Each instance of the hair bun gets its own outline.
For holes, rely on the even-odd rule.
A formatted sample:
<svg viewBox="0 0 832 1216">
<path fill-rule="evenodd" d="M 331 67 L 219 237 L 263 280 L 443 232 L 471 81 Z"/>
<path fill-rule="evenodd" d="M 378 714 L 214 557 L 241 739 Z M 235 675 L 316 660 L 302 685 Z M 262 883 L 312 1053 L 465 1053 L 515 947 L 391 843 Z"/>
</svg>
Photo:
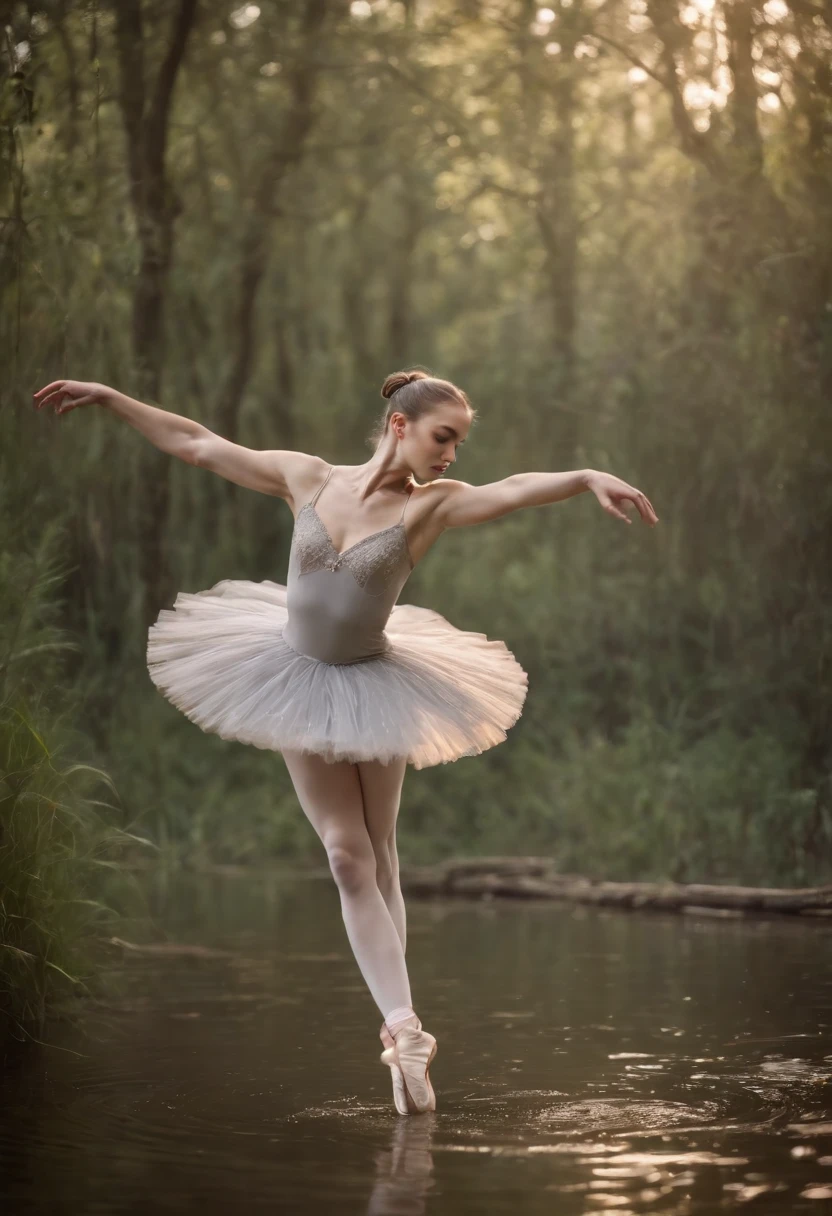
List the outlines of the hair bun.
<svg viewBox="0 0 832 1216">
<path fill-rule="evenodd" d="M 385 380 L 381 390 L 381 394 L 383 398 L 388 399 L 400 388 L 407 384 L 420 379 L 430 378 L 428 373 L 418 370 L 401 371 L 388 375 Z"/>
</svg>

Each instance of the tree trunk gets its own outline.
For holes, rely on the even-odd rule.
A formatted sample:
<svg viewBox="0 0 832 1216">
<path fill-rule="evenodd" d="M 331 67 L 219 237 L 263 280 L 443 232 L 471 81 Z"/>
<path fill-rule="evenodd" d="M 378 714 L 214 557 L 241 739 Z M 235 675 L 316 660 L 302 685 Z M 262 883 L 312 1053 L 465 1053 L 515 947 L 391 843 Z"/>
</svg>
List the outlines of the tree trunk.
<svg viewBox="0 0 832 1216">
<path fill-rule="evenodd" d="M 412 309 L 413 259 L 418 240 L 424 225 L 423 210 L 419 196 L 419 182 L 415 175 L 405 168 L 401 176 L 401 204 L 400 213 L 402 221 L 396 235 L 395 244 L 390 254 L 391 269 L 389 278 L 387 351 L 391 366 L 406 367 L 412 355 Z"/>
<path fill-rule="evenodd" d="M 536 448 L 544 465 L 571 465 L 575 461 L 580 440 L 579 414 L 575 404 L 578 311 L 577 286 L 579 225 L 576 210 L 575 124 L 576 103 L 576 71 L 575 48 L 581 32 L 582 12 L 560 9 L 558 39 L 562 47 L 551 88 L 556 133 L 544 151 L 542 162 L 532 166 L 540 178 L 541 190 L 535 213 L 545 255 L 545 270 L 551 313 L 551 375 L 542 387 L 545 398 L 538 403 Z M 542 85 L 538 78 L 540 50 L 538 38 L 525 38 L 521 49 L 528 58 L 521 70 L 523 109 L 529 147 L 534 147 L 542 112 Z M 535 6 L 527 6 L 529 20 Z"/>
<path fill-rule="evenodd" d="M 279 212 L 278 198 L 281 186 L 289 170 L 301 160 L 306 141 L 314 122 L 314 105 L 320 73 L 318 43 L 328 11 L 328 0 L 307 0 L 302 19 L 303 43 L 291 75 L 290 90 L 292 100 L 280 134 L 262 169 L 244 226 L 239 260 L 240 268 L 236 306 L 231 325 L 234 355 L 216 410 L 216 426 L 219 433 L 234 443 L 238 440 L 240 407 L 251 376 L 256 354 L 255 314 L 258 292 L 267 268 L 273 223 Z"/>
<path fill-rule="evenodd" d="M 116 42 L 120 73 L 119 98 L 126 135 L 131 197 L 140 247 L 140 264 L 133 302 L 132 336 L 139 397 L 154 402 L 160 402 L 165 343 L 164 336 L 165 307 L 172 256 L 174 223 L 179 210 L 166 173 L 166 149 L 173 92 L 195 19 L 197 0 L 179 0 L 170 41 L 152 86 L 145 79 L 143 18 L 141 0 L 120 0 L 114 5 Z M 164 542 L 169 506 L 169 456 L 154 449 L 142 453 L 139 465 L 139 564 L 143 587 L 143 622 L 147 628 L 171 591 Z"/>
</svg>

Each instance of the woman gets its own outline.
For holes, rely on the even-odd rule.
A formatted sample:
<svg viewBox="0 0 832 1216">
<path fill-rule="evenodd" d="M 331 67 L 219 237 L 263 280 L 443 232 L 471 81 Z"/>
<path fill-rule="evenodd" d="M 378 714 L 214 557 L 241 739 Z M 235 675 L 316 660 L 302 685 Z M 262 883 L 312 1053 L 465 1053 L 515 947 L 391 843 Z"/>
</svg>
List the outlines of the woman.
<svg viewBox="0 0 832 1216">
<path fill-rule="evenodd" d="M 442 478 L 466 439 L 476 414 L 464 392 L 448 381 L 415 369 L 387 376 L 381 391 L 388 404 L 372 438 L 375 454 L 363 465 L 331 466 L 317 456 L 284 450 L 256 451 L 227 441 L 193 420 L 138 402 L 104 385 L 60 379 L 34 394 L 36 409 L 51 404 L 59 415 L 85 404 L 99 404 L 132 425 L 159 449 L 246 487 L 286 499 L 295 517 L 286 584 L 228 579 L 197 593 L 180 592 L 149 629 L 147 657 L 150 676 L 162 692 L 203 730 L 282 753 L 303 810 L 323 843 L 338 888 L 345 928 L 359 968 L 383 1016 L 381 1061 L 391 1069 L 395 1107 L 402 1115 L 436 1109 L 428 1069 L 438 1046 L 413 1009 L 405 958 L 405 909 L 399 883 L 395 828 L 406 764 L 419 768 L 478 754 L 502 741 L 523 710 L 528 676 L 503 642 L 457 629 L 435 611 L 396 602 L 410 573 L 445 529 L 487 522 L 520 508 L 549 504 L 591 489 L 608 512 L 630 524 L 622 508 L 632 502 L 651 526 L 658 520 L 646 495 L 611 475 L 593 470 L 521 473 L 481 486 Z"/>
</svg>

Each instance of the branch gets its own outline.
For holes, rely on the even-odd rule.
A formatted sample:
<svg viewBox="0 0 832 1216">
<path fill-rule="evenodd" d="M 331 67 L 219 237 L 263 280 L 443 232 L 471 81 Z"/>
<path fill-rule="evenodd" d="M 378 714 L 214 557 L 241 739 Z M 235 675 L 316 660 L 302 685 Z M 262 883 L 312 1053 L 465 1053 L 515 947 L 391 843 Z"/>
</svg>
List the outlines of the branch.
<svg viewBox="0 0 832 1216">
<path fill-rule="evenodd" d="M 617 51 L 635 65 L 642 69 L 646 74 L 658 82 L 664 88 L 670 88 L 668 81 L 657 69 L 652 68 L 624 45 L 605 35 L 593 31 L 581 36 L 586 40 L 593 38 L 608 45 Z"/>
</svg>

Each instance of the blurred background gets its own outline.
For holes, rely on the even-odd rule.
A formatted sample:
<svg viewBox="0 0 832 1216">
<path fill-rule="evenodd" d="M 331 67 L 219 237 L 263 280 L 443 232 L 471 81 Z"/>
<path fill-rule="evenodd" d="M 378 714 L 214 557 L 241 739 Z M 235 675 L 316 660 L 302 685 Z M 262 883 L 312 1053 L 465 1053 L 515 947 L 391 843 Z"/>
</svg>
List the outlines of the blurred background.
<svg viewBox="0 0 832 1216">
<path fill-rule="evenodd" d="M 34 412 L 31 394 L 57 377 L 102 381 L 252 447 L 302 449 L 342 464 L 366 461 L 387 373 L 416 366 L 461 385 L 480 414 L 453 474 L 477 484 L 527 470 L 605 469 L 645 491 L 662 521 L 654 530 L 613 520 L 590 494 L 446 534 L 410 578 L 401 601 L 433 606 L 457 626 L 506 640 L 531 677 L 525 712 L 505 743 L 482 756 L 408 775 L 397 836 L 405 864 L 460 854 L 552 854 L 564 869 L 603 877 L 806 884 L 829 880 L 832 833 L 832 7 L 823 0 L 605 0 L 540 7 L 525 0 L 269 0 L 237 7 L 212 0 L 56 2 L 0 4 L 0 322 L 2 329 L 0 536 L 0 677 L 6 884 L 25 858 L 47 858 L 60 884 L 119 842 L 197 863 L 322 858 L 319 842 L 300 811 L 280 756 L 204 734 L 158 694 L 145 669 L 146 628 L 175 595 L 233 577 L 284 581 L 293 519 L 288 505 L 175 461 L 104 411 Z"/>
</svg>

